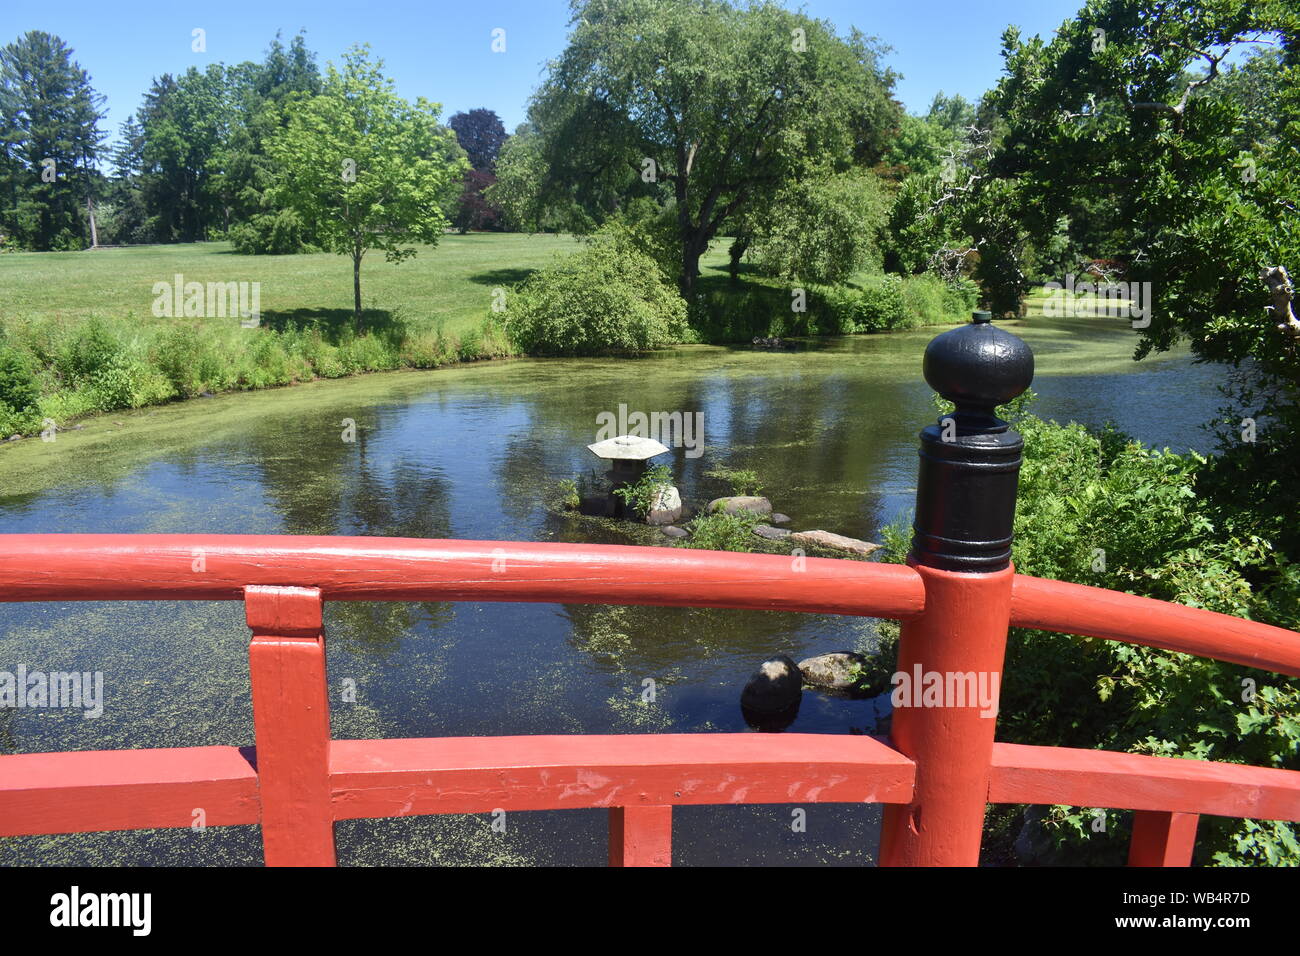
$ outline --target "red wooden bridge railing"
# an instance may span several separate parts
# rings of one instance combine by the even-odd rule
[[[1131,642],[1300,676],[1300,634],[1258,623],[1111,591],[1017,575],[1008,560],[1018,445],[977,413],[1006,393],[971,395],[951,386],[931,343],[926,376],[944,394],[958,393],[956,442],[934,425],[923,433],[915,542],[910,565],[639,547],[345,537],[182,535],[0,535],[0,601],[243,600],[251,633],[249,657],[255,745],[0,755],[0,836],[190,826],[199,807],[208,825],[260,824],[267,865],[334,865],[334,821],[422,814],[608,808],[611,865],[669,865],[673,805],[870,801],[886,805],[880,859],[885,865],[976,865],[987,803],[1057,804],[1135,810],[1131,865],[1190,864],[1199,814],[1300,821],[1300,772],[1198,760],[996,743],[993,720],[975,704],[896,708],[890,738],[796,734],[694,734],[335,740],[330,735],[322,614],[323,601],[502,601],[699,606],[816,612],[901,620],[898,671],[1001,674],[1008,626],[1018,626]]]

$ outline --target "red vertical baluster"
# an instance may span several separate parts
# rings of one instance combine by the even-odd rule
[[[634,806],[609,809],[609,866],[671,866],[672,822],[672,806]]]
[[[1191,813],[1137,810],[1135,814],[1128,865],[1136,867],[1185,867],[1191,864],[1199,815]]]
[[[329,771],[330,731],[320,590],[313,588],[256,586],[245,588],[247,622],[253,633],[249,655],[265,863],[269,866],[334,866],[335,862]]]

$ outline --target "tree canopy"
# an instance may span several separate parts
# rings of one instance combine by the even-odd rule
[[[698,261],[708,244],[746,204],[770,195],[819,165],[835,171],[879,159],[898,109],[889,95],[895,75],[878,65],[879,46],[858,32],[839,38],[831,25],[766,2],[741,7],[719,0],[574,0],[572,35],[530,106],[529,117],[539,136],[536,155],[544,174],[537,186],[545,203],[575,203],[597,222],[635,195],[660,194],[675,210],[681,247],[680,286],[689,295],[698,274]]]

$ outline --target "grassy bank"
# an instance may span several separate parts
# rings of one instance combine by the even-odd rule
[[[448,237],[404,264],[393,265],[372,254],[362,266],[363,322],[359,331],[353,321],[350,263],[336,255],[242,256],[223,243],[131,247],[72,253],[17,253],[0,256],[0,437],[37,432],[93,413],[148,406],[205,394],[272,387],[400,368],[431,368],[517,353],[492,305],[492,300],[559,256],[579,247],[574,238],[548,235],[474,234]],[[695,310],[696,334],[703,341],[738,341],[757,335],[818,335],[900,328],[960,320],[964,307],[922,281],[863,276],[850,286],[808,290],[805,310],[792,310],[790,286],[747,272],[737,286],[726,275],[726,243],[720,240],[702,262],[702,304]],[[244,328],[237,317],[157,316],[155,283],[175,285],[178,274],[185,283],[257,283],[261,325]]]

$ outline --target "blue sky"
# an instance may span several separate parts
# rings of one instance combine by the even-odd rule
[[[57,3],[7,1],[0,5],[0,45],[29,30],[40,29],[63,37],[99,92],[107,95],[107,130],[115,134],[121,121],[134,112],[154,76],[216,62],[259,60],[278,29],[288,38],[302,28],[322,67],[354,42],[369,42],[406,98],[424,96],[444,105],[444,116],[481,106],[496,110],[510,131],[524,118],[528,97],[537,85],[546,61],[563,50],[569,16],[567,0],[461,0],[451,3],[434,0],[315,0],[303,2],[232,0],[141,0],[61,0]],[[911,0],[902,3],[871,0],[808,0],[802,5],[810,15],[832,21],[843,34],[853,25],[894,47],[885,63],[904,76],[896,92],[909,111],[923,112],[936,92],[960,93],[973,100],[996,82],[1001,72],[1000,35],[1008,24],[1046,36],[1084,5],[1084,0],[997,0],[984,4],[961,0]],[[192,29],[206,30],[207,53],[192,52]],[[492,29],[505,29],[506,52],[491,52]]]

